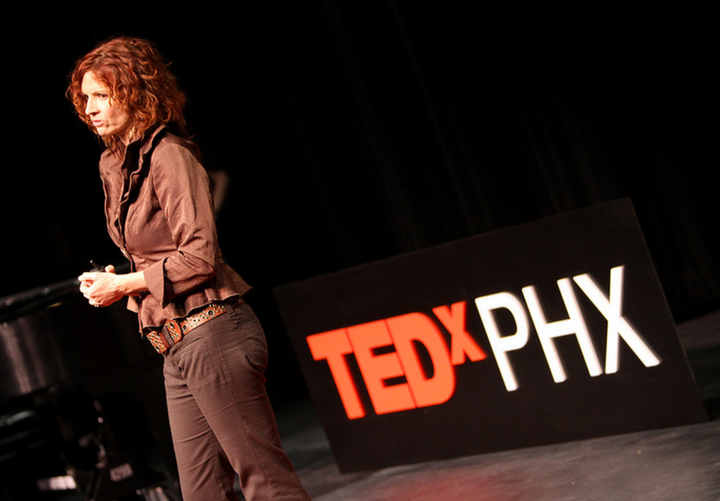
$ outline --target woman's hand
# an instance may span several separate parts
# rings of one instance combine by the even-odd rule
[[[83,273],[78,279],[81,282],[80,287],[80,291],[90,304],[97,307],[102,306],[108,306],[121,299],[124,295],[119,288],[118,277],[113,266],[111,265],[105,267],[105,271]]]
[[[90,304],[97,307],[103,306],[104,307],[109,306],[127,295],[133,295],[139,292],[147,289],[143,274],[139,272],[121,275],[116,275],[114,266],[108,265],[103,272],[88,272],[84,273],[78,277],[80,283],[80,291]]]

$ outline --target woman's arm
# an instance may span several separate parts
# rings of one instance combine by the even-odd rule
[[[143,270],[146,286],[153,297],[163,308],[180,295],[193,291],[213,278],[217,272],[217,264],[220,260],[209,182],[206,172],[190,149],[170,138],[162,140],[154,152],[147,180],[152,183],[153,193],[164,216],[167,233],[161,236],[166,247],[151,258],[155,262]],[[128,222],[126,232],[127,241],[136,249],[156,249],[161,235],[148,233],[144,227]]]

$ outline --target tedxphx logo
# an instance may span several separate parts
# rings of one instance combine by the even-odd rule
[[[485,360],[487,356],[466,328],[467,301],[432,308],[433,316],[416,312],[308,336],[307,341],[314,360],[327,362],[348,418],[357,419],[366,415],[346,357],[354,355],[376,415],[442,404],[451,398],[455,390],[455,365]],[[507,391],[516,391],[522,382],[517,381],[509,353],[524,348],[530,337],[530,320],[534,326],[554,382],[561,383],[568,378],[555,346],[555,338],[575,335],[589,375],[594,377],[618,372],[621,338],[646,367],[658,366],[662,361],[622,314],[624,266],[611,268],[609,292],[605,293],[588,273],[556,281],[568,315],[564,320],[548,322],[533,285],[522,288],[522,300],[511,292],[501,292],[475,298],[474,303]],[[596,350],[577,299],[577,288],[583,293],[607,321],[604,367]],[[512,315],[516,328],[514,333],[501,333],[494,312],[505,309]],[[427,376],[415,343],[421,343],[429,355],[432,366],[431,376]],[[449,333],[449,344],[438,323]]]

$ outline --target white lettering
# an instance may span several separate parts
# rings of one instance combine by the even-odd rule
[[[567,375],[555,344],[555,338],[572,335],[576,337],[589,374],[593,377],[618,372],[620,341],[621,337],[647,368],[661,364],[660,360],[622,314],[623,288],[623,265],[611,269],[609,295],[605,294],[588,273],[573,277],[574,281],[608,322],[604,372],[570,279],[564,278],[556,281],[569,318],[548,323],[534,285],[527,286],[522,289],[523,296],[546,358],[553,379],[557,384],[566,381]],[[507,391],[516,391],[519,386],[507,352],[522,349],[528,342],[530,330],[527,314],[523,303],[509,291],[475,298],[475,303]],[[516,325],[515,333],[502,336],[493,310],[507,309],[511,313]]]
[[[543,312],[534,287],[529,286],[522,289],[531,317],[539,338],[555,383],[564,382],[567,378],[564,368],[557,351],[553,339],[561,336],[572,335],[576,336],[589,373],[593,377],[601,375],[603,372],[595,350],[583,316],[576,299],[569,279],[565,278],[558,281],[560,292],[569,315],[568,319],[548,323]]]
[[[506,352],[517,350],[525,346],[529,338],[529,326],[526,313],[520,300],[508,291],[495,294],[476,298],[475,303],[488,337],[490,344],[507,391],[514,391],[519,387]],[[505,308],[512,314],[516,325],[516,332],[511,335],[501,336],[492,311],[501,308]]]
[[[620,266],[611,269],[609,298],[605,296],[601,289],[588,274],[578,275],[573,279],[581,289],[608,321],[605,372],[608,374],[617,373],[619,364],[619,341],[621,336],[646,367],[658,366],[661,361],[622,315],[622,307],[623,277],[624,267]]]

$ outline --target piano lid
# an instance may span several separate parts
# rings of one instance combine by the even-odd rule
[[[50,388],[54,386],[73,385],[88,379],[112,377],[113,372],[133,362],[157,355],[138,334],[136,315],[127,310],[123,300],[108,308],[91,308],[78,290],[78,281],[74,279],[6,297],[0,299],[0,401]]]

